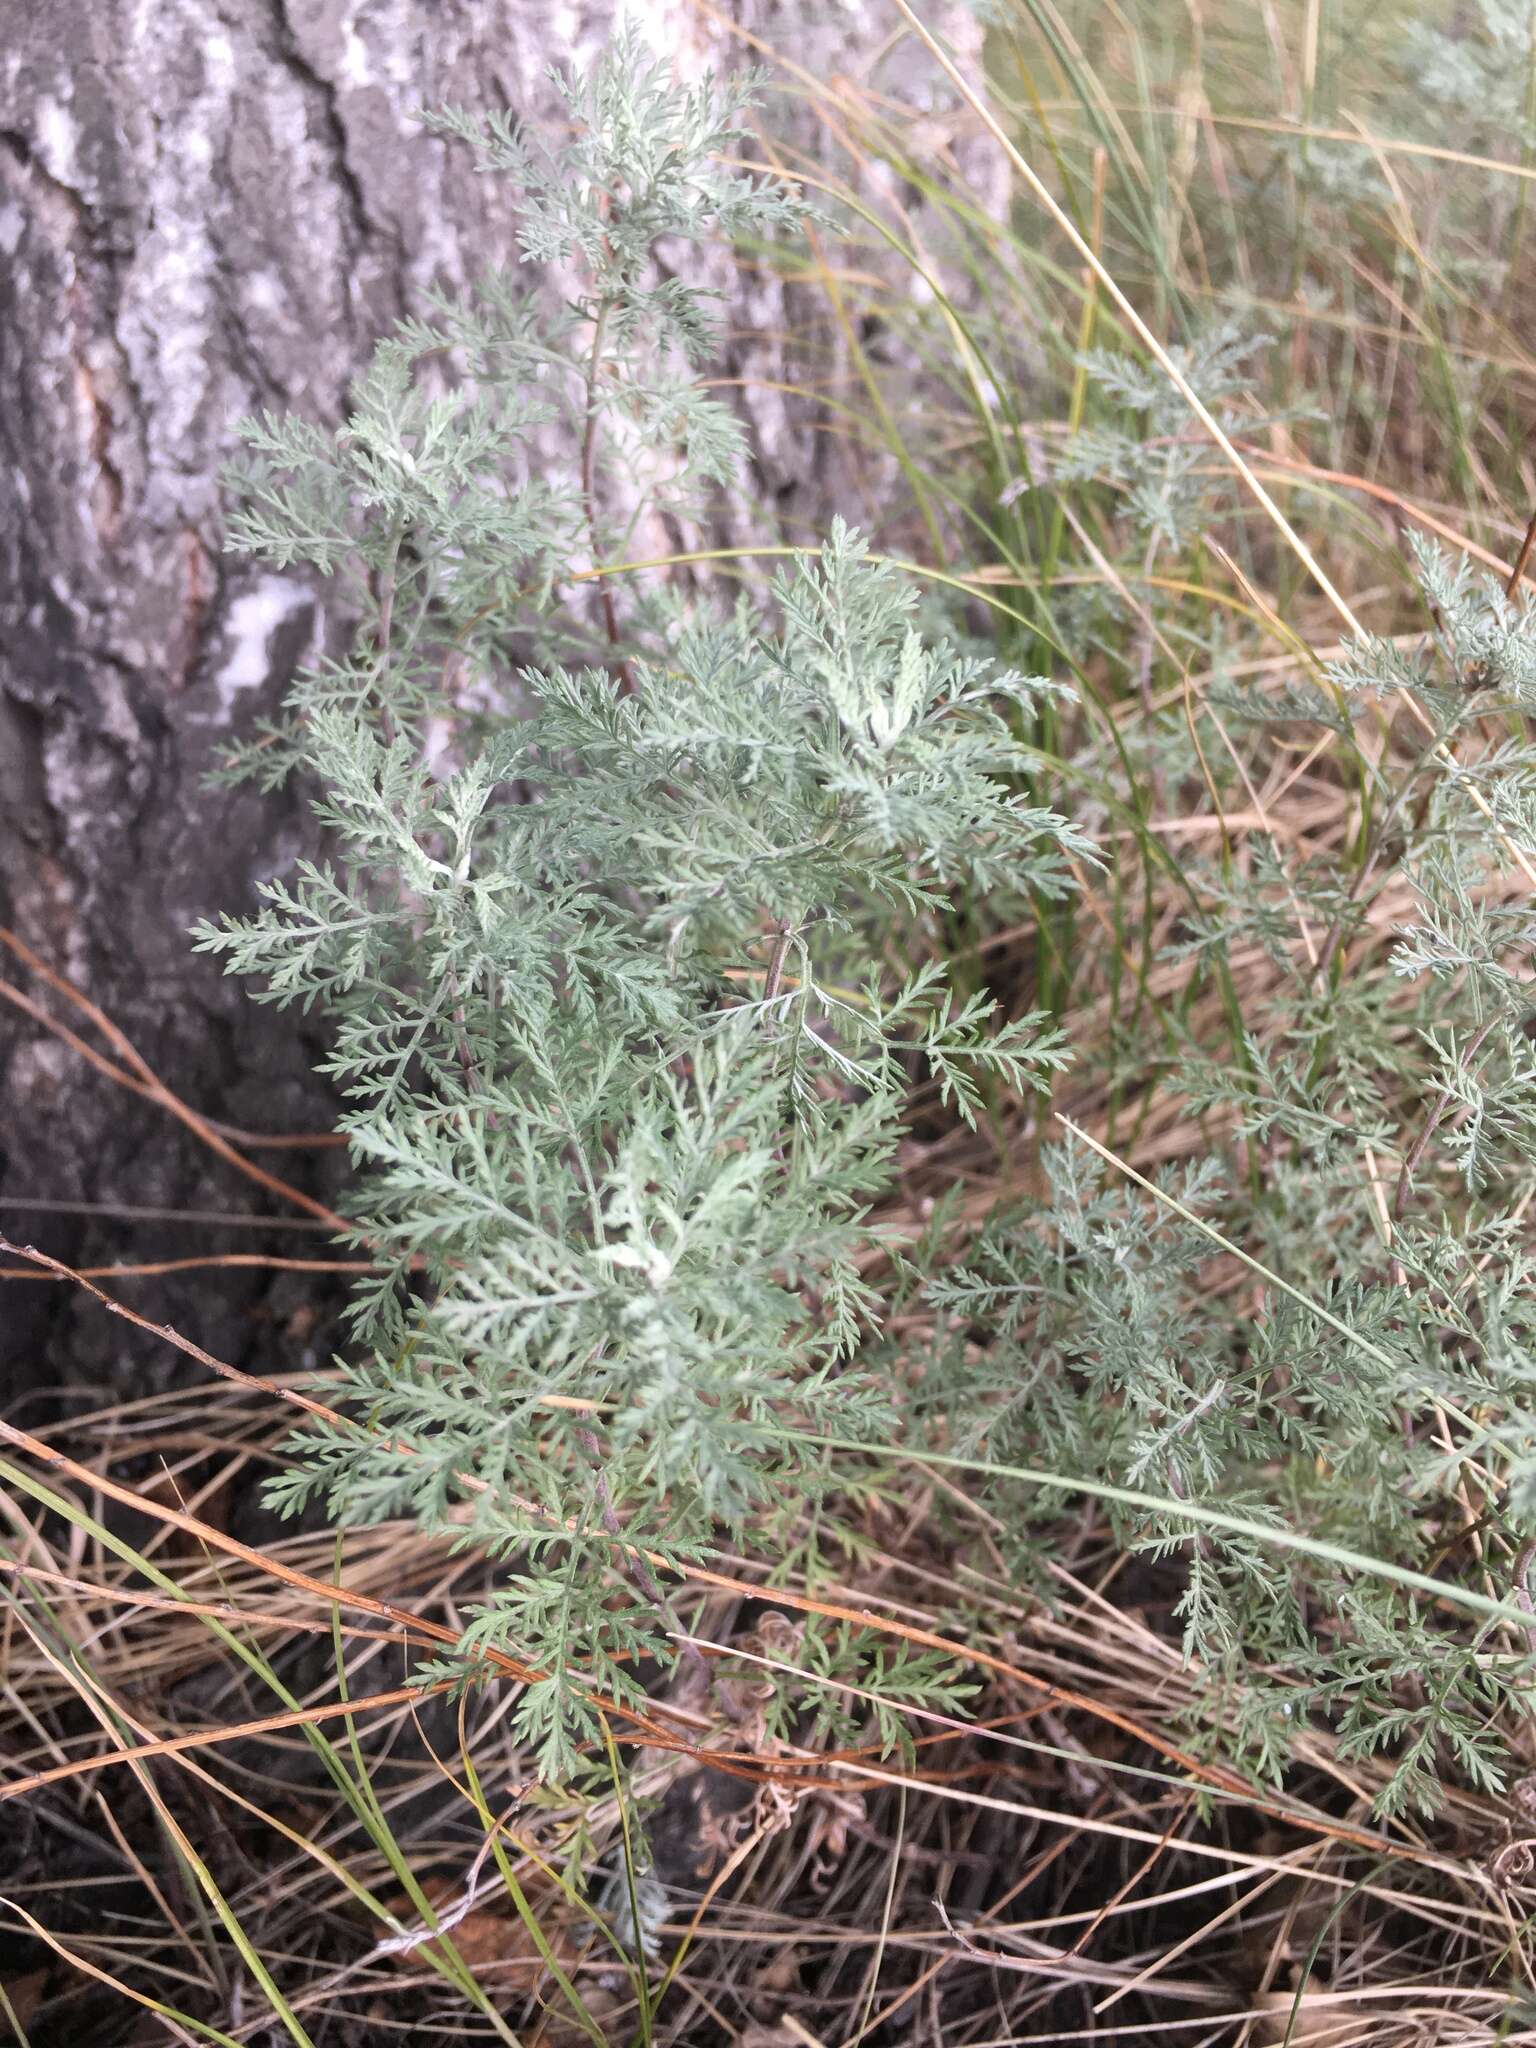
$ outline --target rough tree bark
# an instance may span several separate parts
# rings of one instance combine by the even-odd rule
[[[312,585],[223,555],[217,477],[239,415],[268,406],[334,422],[372,342],[431,285],[454,284],[507,249],[505,189],[472,175],[465,152],[421,133],[411,110],[444,101],[548,112],[547,65],[593,56],[610,25],[607,5],[540,7],[518,0],[11,0],[0,58],[0,632],[0,916],[40,956],[109,1013],[174,1091],[204,1115],[265,1134],[323,1130],[333,1105],[310,1069],[319,1045],[296,1018],[259,1007],[188,946],[187,927],[197,916],[249,903],[252,880],[288,863],[309,829],[294,800],[210,793],[202,780],[216,745],[269,710],[324,623]],[[0,1230],[80,1265],[252,1250],[324,1256],[325,1240],[270,1221],[284,1211],[160,1109],[119,1087],[11,1001],[0,1003]],[[59,1285],[25,1283],[0,1291],[0,1394],[63,1383],[141,1390],[169,1374],[174,1355]],[[240,1268],[121,1282],[125,1297],[231,1360],[298,1364],[314,1279]],[[818,524],[829,509],[824,437],[802,431],[791,401],[767,393],[754,409],[767,499]],[[783,0],[746,24],[827,73],[879,47],[893,23],[850,7],[818,27],[811,0]],[[745,280],[730,320],[757,378],[783,378],[784,297],[771,283]],[[685,66],[738,61],[728,26],[684,0],[653,0],[654,29]],[[98,1032],[11,953],[0,974],[106,1051]],[[335,1153],[282,1151],[253,1155],[317,1191],[336,1170]]]

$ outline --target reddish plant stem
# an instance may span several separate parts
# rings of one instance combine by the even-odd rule
[[[599,306],[594,322],[592,344],[586,371],[586,414],[581,456],[581,489],[593,569],[600,568],[595,484],[598,431],[598,386],[603,348],[610,308],[606,301]],[[611,646],[618,650],[621,638],[614,598],[607,582],[599,580],[599,595],[605,631]],[[634,695],[636,687],[632,666],[621,654],[615,660],[615,671],[625,695]]]
[[[708,1667],[701,1651],[682,1629],[669,1599],[652,1572],[643,1551],[628,1542],[614,1505],[606,1474],[603,1445],[594,1430],[584,1427],[576,1431],[578,1440],[592,1461],[600,1514],[605,1531],[615,1540],[622,1565],[640,1592],[679,1643],[680,1659],[708,1681]]]
[[[1405,1210],[1413,1176],[1433,1135],[1451,1102],[1454,1091],[1448,1084],[1439,1094],[1402,1165],[1393,1203],[1393,1222],[1400,1222]],[[1472,1061],[1497,1020],[1496,1016],[1490,1018],[1480,1027],[1458,1063],[1464,1070]]]

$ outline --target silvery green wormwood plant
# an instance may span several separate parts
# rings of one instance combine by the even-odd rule
[[[199,928],[198,943],[261,982],[260,999],[324,1007],[353,1162],[356,1241],[379,1263],[351,1305],[357,1356],[341,1370],[350,1425],[308,1428],[271,1498],[288,1511],[321,1494],[342,1526],[404,1515],[505,1562],[498,1592],[466,1628],[456,1672],[494,1643],[545,1674],[524,1691],[519,1724],[547,1772],[568,1772],[595,1725],[587,1690],[638,1700],[637,1659],[673,1660],[666,1566],[698,1557],[720,1532],[782,1552],[807,1505],[837,1494],[846,1460],[827,1440],[878,1447],[896,1427],[890,1390],[859,1356],[882,1306],[862,1271],[915,1067],[968,1119],[990,1085],[1028,1090],[1064,1061],[1057,1037],[1036,1015],[1001,1023],[985,996],[957,996],[931,961],[896,979],[881,967],[954,887],[1059,892],[1067,853],[1091,850],[1064,819],[1016,794],[1029,754],[1015,734],[1050,687],[920,637],[911,589],[841,524],[757,608],[574,583],[573,571],[622,558],[642,509],[685,516],[742,473],[739,426],[698,380],[716,338],[708,296],[655,263],[656,244],[790,231],[801,209],[790,190],[728,169],[750,88],[679,90],[627,35],[587,81],[562,83],[575,138],[555,151],[498,118],[434,117],[509,181],[524,260],[578,279],[564,308],[546,316],[515,274],[497,273],[384,341],[339,434],[271,416],[245,425],[231,544],[352,579],[362,624],[348,658],[313,662],[295,683],[284,721],[232,756],[231,773],[310,776],[334,853],[264,887],[260,913]],[[932,1660],[901,1659],[878,1674],[887,1695],[948,1696]],[[565,477],[539,458],[549,428],[580,453]],[[617,485],[640,480],[640,506],[616,516]]]
[[[553,151],[499,119],[434,118],[509,181],[526,260],[576,280],[554,314],[503,272],[384,342],[339,434],[271,417],[247,425],[231,542],[278,564],[307,562],[347,585],[362,622],[350,655],[303,671],[281,721],[232,754],[229,773],[315,782],[333,854],[265,887],[261,913],[199,931],[266,999],[324,1007],[355,1167],[354,1230],[378,1267],[356,1293],[342,1426],[306,1429],[273,1498],[290,1510],[321,1494],[342,1526],[402,1515],[499,1560],[501,1582],[442,1671],[468,1677],[495,1644],[539,1671],[518,1711],[546,1772],[569,1773],[595,1729],[588,1689],[636,1701],[640,1660],[675,1660],[668,1571],[730,1539],[811,1568],[815,1540],[844,1544],[883,1445],[934,1443],[983,1467],[1006,1561],[1035,1584],[1063,1499],[1019,1472],[1138,1492],[1108,1507],[1114,1537],[1167,1559],[1190,1654],[1212,1679],[1194,1732],[1279,1775],[1312,1716],[1355,1753],[1388,1755],[1379,1804],[1432,1806],[1446,1772],[1493,1790],[1529,1690],[1530,1632],[1429,1605],[1359,1557],[1521,1603],[1536,1549],[1534,1265],[1524,1221],[1536,1192],[1535,923],[1487,821],[1536,860],[1536,616],[1427,550],[1417,564],[1432,626],[1420,645],[1352,644],[1321,687],[1215,692],[1223,716],[1327,731],[1360,780],[1358,839],[1305,856],[1251,837],[1244,859],[1171,865],[1183,907],[1172,949],[1233,1025],[1223,1046],[1133,1005],[1107,1060],[1182,1091],[1210,1138],[1207,1156],[1140,1191],[1066,1145],[1047,1153],[1049,1191],[959,1244],[942,1215],[919,1247],[893,1245],[874,1222],[915,1077],[973,1118],[990,1090],[1042,1086],[1065,1057],[1047,1023],[953,991],[940,964],[891,971],[960,891],[1048,899],[1091,848],[1066,820],[1018,794],[1040,760],[1021,740],[1052,690],[919,635],[912,591],[840,524],[757,605],[718,606],[672,579],[582,576],[631,557],[643,517],[687,521],[744,473],[740,430],[699,377],[715,341],[709,298],[653,258],[680,241],[787,237],[801,209],[792,192],[731,170],[749,89],[680,91],[626,38],[587,82],[564,85],[574,139]],[[1201,524],[1192,475],[1139,448],[1152,393],[1106,359],[1090,365],[1112,404],[1089,467],[1168,546]],[[892,1740],[900,1701],[954,1699],[945,1669],[832,1633],[806,1637],[807,1697],[835,1718],[820,1677],[858,1677]],[[1391,877],[1413,882],[1420,910],[1388,956],[1371,913]],[[1190,367],[1224,403],[1242,351],[1225,336]],[[1238,1015],[1234,947],[1258,948],[1273,971]],[[1355,725],[1407,701],[1388,748],[1359,749]],[[1157,737],[1171,780],[1194,775],[1180,731]],[[879,1333],[893,1303],[903,1310],[902,1356]]]

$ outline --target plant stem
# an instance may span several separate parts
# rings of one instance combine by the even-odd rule
[[[1536,511],[1533,512],[1506,587],[1506,597],[1513,600],[1536,545]]]
[[[1420,1132],[1402,1165],[1393,1205],[1393,1222],[1400,1222],[1405,1209],[1413,1175],[1433,1135],[1451,1102],[1454,1092],[1449,1083],[1439,1094]],[[1463,1069],[1471,1062],[1498,1019],[1496,1012],[1483,1023],[1457,1064]]]
[[[606,1475],[603,1446],[595,1431],[588,1427],[577,1430],[578,1440],[593,1462],[595,1485],[604,1529],[618,1543],[621,1562],[638,1589],[680,1644],[680,1659],[708,1680],[708,1665],[697,1645],[684,1632],[669,1599],[652,1572],[643,1552],[628,1540],[615,1508]]]
[[[611,306],[606,299],[600,303],[594,321],[592,343],[585,374],[586,388],[585,424],[581,455],[581,489],[593,569],[600,567],[595,484],[599,413],[598,402],[602,353]],[[610,584],[600,581],[599,593],[605,631],[611,646],[617,649],[622,639]],[[614,668],[625,695],[634,695],[636,686],[631,664],[620,654]]]
[[[779,990],[792,934],[789,920],[780,920],[776,928],[776,942],[765,979],[762,999],[765,1003],[773,1001]]]

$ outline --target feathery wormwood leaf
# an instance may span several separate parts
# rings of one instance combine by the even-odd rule
[[[1209,517],[1213,492],[1204,438],[1193,433],[1186,400],[1155,367],[1114,351],[1090,348],[1079,358],[1082,367],[1109,400],[1135,417],[1134,428],[1094,424],[1076,431],[1054,472],[1061,481],[1094,478],[1123,491],[1135,526],[1154,545],[1178,546],[1191,540]],[[1239,416],[1229,402],[1248,387],[1251,359],[1268,345],[1269,336],[1247,334],[1224,322],[1188,346],[1171,351],[1184,377],[1227,430],[1239,431]],[[1292,415],[1272,415],[1262,421],[1250,415],[1241,420],[1242,429],[1250,432]],[[1017,482],[1002,493],[1005,504],[1025,486]]]
[[[565,312],[541,323],[503,277],[386,342],[340,435],[270,419],[248,429],[237,543],[358,577],[363,626],[353,655],[303,675],[267,752],[317,779],[332,858],[265,887],[259,914],[200,927],[196,939],[273,999],[321,1006],[336,1024],[328,1066],[346,1093],[356,1239],[383,1264],[352,1304],[361,1357],[342,1367],[345,1405],[363,1428],[309,1430],[271,1498],[289,1512],[318,1495],[344,1527],[400,1515],[505,1562],[504,1583],[470,1623],[452,1672],[470,1676],[484,1647],[502,1645],[538,1670],[518,1720],[546,1772],[568,1775],[596,1730],[587,1690],[635,1699],[637,1661],[672,1657],[667,1599],[622,1541],[677,1565],[725,1530],[789,1555],[804,1507],[822,1504],[836,1544],[841,1471],[823,1438],[878,1445],[895,1431],[891,1392],[858,1358],[882,1310],[862,1271],[915,1063],[971,1118],[984,1073],[1017,1090],[1044,1086],[1066,1055],[1037,1017],[1000,1022],[984,994],[956,998],[933,962],[893,990],[866,962],[886,955],[889,920],[946,908],[951,885],[1058,893],[1091,845],[1062,818],[1011,793],[1026,760],[1010,721],[1050,689],[920,637],[910,589],[844,526],[773,590],[773,618],[701,607],[631,641],[612,599],[599,650],[559,590],[569,570],[618,539],[611,471],[644,477],[673,509],[738,466],[736,424],[690,380],[712,339],[703,296],[654,269],[655,239],[766,231],[796,218],[792,195],[721,169],[748,100],[680,90],[625,36],[589,81],[564,86],[577,134],[557,151],[497,118],[437,117],[521,189],[523,256],[582,271]],[[587,451],[575,488],[526,474],[527,435],[552,417]],[[876,1690],[949,1698],[932,1671],[876,1661]],[[448,680],[469,675],[498,712],[468,718]],[[548,656],[586,638],[586,664]],[[444,354],[459,381],[429,389]],[[511,644],[537,653],[512,676]],[[868,1646],[846,1640],[855,1677]]]

